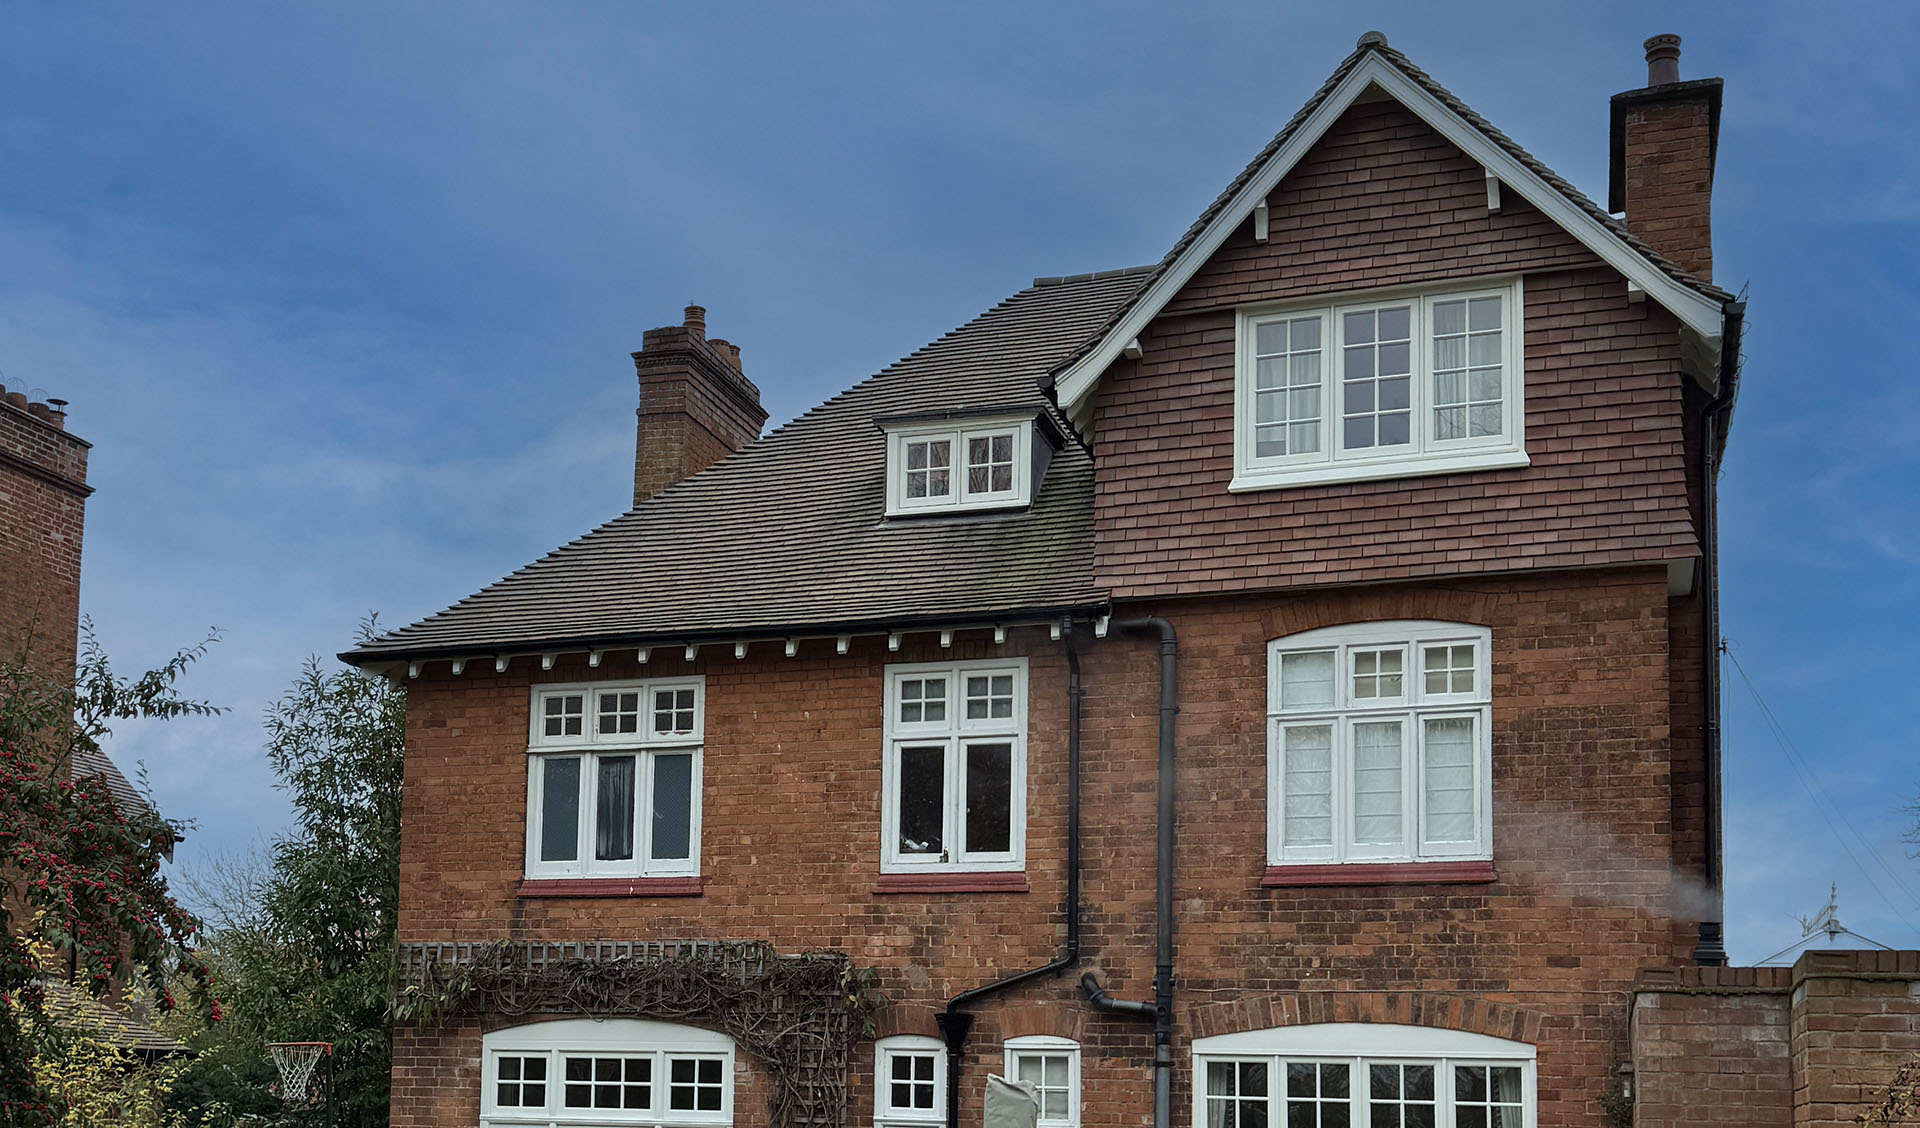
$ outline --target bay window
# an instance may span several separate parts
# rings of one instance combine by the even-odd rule
[[[1437,622],[1403,621],[1328,628],[1277,639],[1269,644],[1269,861],[1273,865],[1490,859],[1490,633],[1483,627]]]
[[[529,878],[694,876],[698,873],[703,681],[697,677],[667,680],[535,687],[530,737],[526,874]]]
[[[888,666],[886,672],[886,739],[883,766],[883,871],[894,873],[949,871],[1019,870],[1024,863],[1026,670],[1025,659]]]
[[[1521,287],[1517,280],[1465,289],[1390,292],[1340,301],[1247,309],[1239,314],[1236,380],[1235,491],[1312,483],[1524,466]]]
[[[1420,1027],[1370,1024],[1313,1024],[1202,1038],[1195,1041],[1195,1128],[1535,1128],[1535,1047],[1482,1035]]]
[[[636,1019],[572,1019],[507,1028],[483,1036],[482,1127],[574,1128],[585,1125],[634,1125],[649,1128],[715,1128],[732,1123],[733,1042],[725,1035],[692,1026]]]

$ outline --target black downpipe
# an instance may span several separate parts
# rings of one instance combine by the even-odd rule
[[[1080,791],[1081,723],[1084,692],[1077,653],[1069,632],[1066,636],[1066,653],[1069,669],[1068,692],[1068,786],[1067,875],[1063,910],[1066,920],[1066,943],[1060,955],[1045,965],[1017,972],[953,996],[935,1020],[947,1043],[946,1127],[958,1128],[961,1099],[960,1083],[962,1055],[975,1016],[961,1009],[973,1001],[1038,977],[1069,968],[1078,960],[1080,941]]]
[[[1730,302],[1726,308],[1720,387],[1703,412],[1702,577],[1700,586],[1703,609],[1703,665],[1705,788],[1705,872],[1713,919],[1701,921],[1692,958],[1699,965],[1722,966],[1728,961],[1724,945],[1723,864],[1721,841],[1721,769],[1722,753],[1720,668],[1722,645],[1718,599],[1717,486],[1720,450],[1736,392],[1745,302]]]
[[[1177,639],[1172,624],[1159,617],[1112,622],[1111,629],[1154,631],[1160,635],[1160,675],[1156,849],[1156,942],[1154,996],[1152,1003],[1116,999],[1101,988],[1090,972],[1082,977],[1080,986],[1091,1004],[1098,1008],[1153,1020],[1154,1046],[1154,1128],[1171,1128],[1171,1045],[1173,997],[1173,881],[1175,850],[1175,719],[1179,711],[1177,693]]]

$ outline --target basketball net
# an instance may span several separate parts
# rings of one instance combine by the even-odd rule
[[[282,1100],[290,1104],[313,1104],[320,1100],[323,1094],[317,1068],[322,1059],[331,1053],[331,1044],[322,1042],[296,1042],[292,1043],[268,1043],[267,1048],[281,1078],[275,1089]]]

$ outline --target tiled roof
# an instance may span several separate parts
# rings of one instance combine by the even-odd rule
[[[1662,272],[1691,289],[1720,301],[1732,300],[1733,295],[1691,274],[1629,231],[1627,227],[1478,114],[1399,51],[1382,43],[1365,42],[1346,58],[1289,121],[1204,210],[1143,281],[1136,295],[1143,293],[1182,256],[1256,174],[1284,146],[1369,52],[1377,53],[1448,108],[1606,228]],[[1134,304],[1131,300],[1115,308],[1105,324],[1053,367],[1057,374],[1095,349],[1103,337],[1126,317]]]
[[[55,980],[44,983],[49,1014],[61,1026],[93,1033],[108,1043],[136,1053],[154,1055],[181,1053],[186,1049],[182,1044],[127,1014],[94,998],[84,991],[67,983]]]
[[[1145,268],[1038,281],[978,317],[743,449],[452,607],[341,655],[350,662],[484,653],[777,630],[912,622],[1083,607],[1104,598],[1092,582],[1091,461],[1072,441],[1055,456],[1029,511],[962,518],[883,520],[885,441],[875,419],[914,412],[1014,406],[1048,410],[1036,382],[1132,294],[1147,272]]]
[[[103,779],[116,804],[129,810],[147,808],[146,801],[106,753],[97,749],[76,749],[71,761],[71,777],[75,781],[97,776]]]

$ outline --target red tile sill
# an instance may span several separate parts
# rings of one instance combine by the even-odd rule
[[[702,895],[702,880],[698,877],[656,878],[529,879],[521,882],[516,896],[524,898],[683,897]]]
[[[1472,884],[1493,882],[1496,877],[1491,860],[1453,862],[1290,865],[1267,867],[1260,882],[1262,887],[1348,886],[1410,884]]]
[[[871,889],[874,894],[1028,892],[1030,887],[1024,872],[882,874]]]

